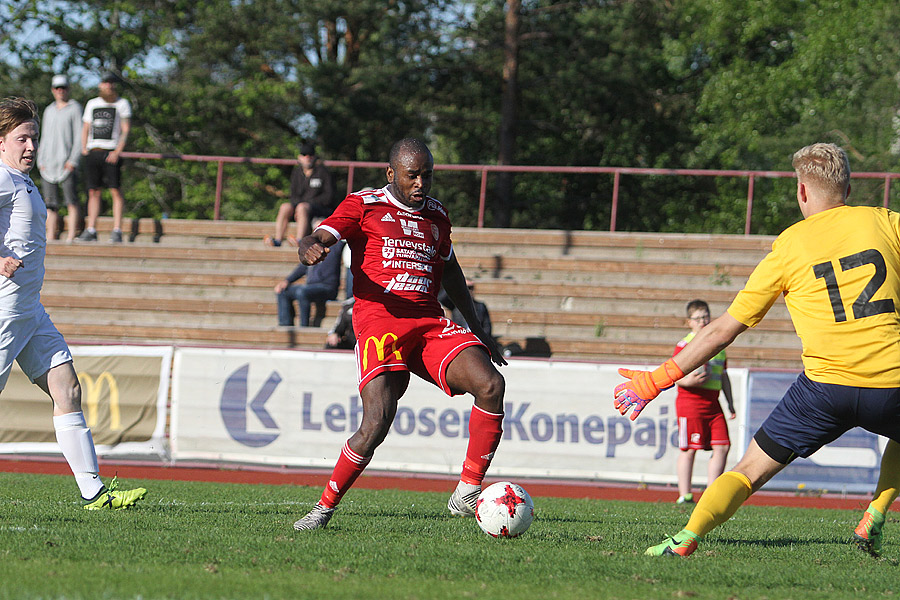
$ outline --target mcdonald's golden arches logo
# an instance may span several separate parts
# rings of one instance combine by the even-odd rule
[[[398,360],[402,360],[401,352],[397,349],[398,336],[392,332],[388,332],[379,339],[374,336],[370,336],[365,343],[363,353],[363,371],[367,369],[368,362],[369,342],[374,343],[377,356],[379,361],[384,360],[386,353],[385,348],[388,337],[392,338],[390,350]]]
[[[109,371],[104,371],[94,379],[91,375],[84,373],[78,373],[78,379],[82,389],[82,397],[86,408],[85,413],[87,423],[89,427],[96,427],[99,420],[99,405],[104,382],[108,391],[110,415],[110,431],[122,431],[119,401],[119,389],[115,378]]]

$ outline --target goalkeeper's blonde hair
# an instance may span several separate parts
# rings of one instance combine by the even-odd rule
[[[816,143],[800,149],[793,156],[792,165],[796,172],[799,181],[818,188],[829,195],[845,197],[850,183],[850,168],[848,156],[843,149],[833,143]]]

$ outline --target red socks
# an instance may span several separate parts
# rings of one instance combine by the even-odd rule
[[[501,439],[503,414],[489,413],[473,405],[469,422],[469,442],[460,480],[471,485],[481,485],[483,479]],[[351,450],[347,441],[343,447],[330,479],[323,492],[319,504],[333,509],[340,501],[345,492],[350,488],[369,463],[372,457],[364,457]]]
[[[469,422],[469,441],[467,451],[460,478],[462,482],[474,485],[481,485],[483,479],[501,439],[503,414],[496,414],[487,412],[473,405]]]
[[[330,480],[322,494],[319,504],[333,509],[340,501],[345,492],[350,488],[371,460],[372,456],[363,457],[350,449],[349,442],[345,442]]]

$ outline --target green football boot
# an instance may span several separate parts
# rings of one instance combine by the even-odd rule
[[[699,537],[688,530],[682,530],[682,531],[658,545],[653,546],[647,549],[644,554],[650,556],[677,556],[686,557],[692,554],[697,548]]]
[[[84,510],[94,510],[109,509],[116,510],[126,508],[133,505],[145,496],[148,491],[144,488],[137,488],[130,490],[118,490],[118,480],[115,476],[108,487],[104,487],[94,498],[87,500],[84,506]]]
[[[854,531],[854,539],[859,549],[873,556],[878,557],[881,552],[883,540],[882,529],[886,518],[878,511],[869,507],[864,514],[861,520]]]

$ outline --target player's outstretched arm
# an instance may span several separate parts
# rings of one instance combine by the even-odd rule
[[[686,373],[684,377],[675,382],[680,387],[686,387],[688,388],[701,386],[704,383],[709,379],[709,373],[701,367],[693,371]]]
[[[684,373],[692,372],[707,362],[714,356],[731,344],[739,334],[749,328],[726,312],[705,327],[673,358]]]
[[[305,265],[310,266],[321,262],[330,251],[329,247],[337,242],[337,238],[331,233],[324,229],[317,229],[309,235],[301,239],[298,244],[298,256],[300,261]]]
[[[701,330],[677,355],[653,371],[619,369],[619,373],[630,380],[615,387],[614,394],[614,406],[623,416],[632,408],[631,420],[635,420],[646,405],[664,390],[669,388],[687,372],[695,370],[732,343],[737,336],[748,328],[726,312]]]
[[[633,408],[630,418],[633,422],[649,402],[656,398],[660,392],[673,386],[677,380],[685,375],[672,358],[653,371],[633,370],[622,368],[618,369],[619,374],[629,379],[626,383],[619,384],[614,391],[614,406],[623,415]]]

